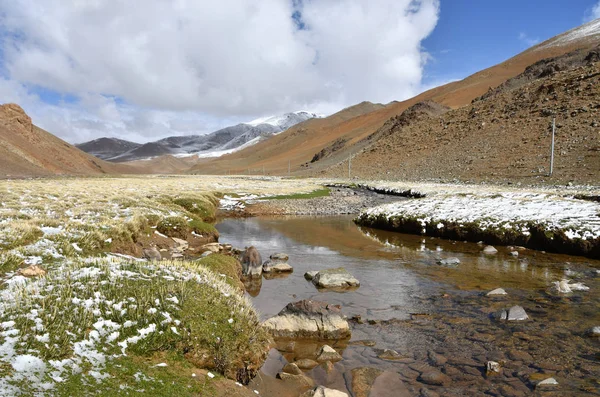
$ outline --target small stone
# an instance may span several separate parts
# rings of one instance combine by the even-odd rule
[[[541,381],[536,385],[536,389],[545,390],[557,388],[559,384],[554,378],[548,378]]]
[[[519,255],[518,251],[512,251],[508,254],[514,257],[518,257]]]
[[[586,334],[591,337],[600,337],[600,326],[596,326],[588,330]]]
[[[458,258],[454,257],[450,257],[450,258],[443,259],[439,259],[435,262],[439,265],[442,266],[450,266],[448,267],[457,266],[459,263],[460,265],[460,260]]]
[[[486,374],[487,376],[491,376],[496,375],[501,373],[501,367],[499,363],[494,361],[488,361],[486,365]]]
[[[317,271],[309,271],[304,274],[305,279],[310,280],[312,280],[317,273],[320,273]]]
[[[317,361],[320,362],[326,361],[330,361],[334,362],[342,360],[342,356],[334,349],[328,345],[324,345],[321,349],[317,358]]]
[[[282,371],[293,375],[299,375],[303,374],[302,370],[300,369],[296,363],[288,363],[283,367]]]
[[[501,288],[497,288],[487,293],[486,296],[498,296],[507,295],[506,291],[505,290]]]
[[[270,259],[274,261],[279,261],[286,262],[289,260],[289,256],[287,254],[283,253],[277,253],[270,255]]]
[[[293,267],[286,263],[277,263],[270,260],[267,260],[263,265],[263,272],[270,273],[286,273],[293,272]]]
[[[483,249],[483,253],[485,254],[492,255],[497,253],[498,251],[496,248],[490,245],[488,245]]]
[[[402,357],[397,351],[390,349],[385,349],[383,352],[378,355],[378,358],[385,360],[397,360],[402,358]]]
[[[511,321],[523,321],[529,319],[527,314],[524,309],[520,306],[514,306],[507,310],[503,310],[499,312],[495,315],[498,319],[502,320]]]
[[[337,390],[327,388],[323,386],[319,386],[314,389],[306,392],[299,397],[348,397],[348,394]]]
[[[25,277],[40,277],[46,275],[46,271],[41,267],[37,265],[31,265],[27,267],[22,269],[19,269],[17,273]]]

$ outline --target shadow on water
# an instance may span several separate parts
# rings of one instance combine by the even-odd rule
[[[226,219],[217,225],[222,242],[241,248],[254,245],[266,260],[271,253],[286,252],[295,271],[287,277],[263,279],[253,285],[249,292],[263,319],[276,315],[287,303],[303,299],[314,299],[342,305],[345,316],[359,315],[372,323],[352,324],[353,340],[367,339],[377,343],[375,348],[352,343],[339,350],[345,359],[336,364],[334,373],[327,373],[319,366],[307,374],[320,383],[345,390],[348,371],[353,368],[367,366],[398,372],[409,385],[418,381],[410,378],[407,365],[425,364],[430,350],[475,361],[482,366],[491,358],[510,360],[507,355],[512,348],[529,351],[534,361],[553,357],[565,367],[564,371],[577,371],[563,363],[578,359],[593,367],[585,367],[600,379],[600,366],[596,355],[600,344],[597,339],[582,337],[586,329],[600,324],[600,262],[581,258],[524,250],[515,258],[507,247],[497,247],[498,253],[491,256],[482,254],[483,245],[388,232],[356,227],[349,216],[329,217],[266,217],[242,219]],[[344,267],[362,282],[359,289],[349,292],[319,291],[304,278],[305,271]],[[262,372],[273,376],[287,362],[301,358],[314,358],[316,346],[297,340],[291,352],[282,346],[272,352]],[[533,319],[523,324],[499,324],[489,318],[492,312],[518,304],[524,307]],[[552,282],[564,278],[584,282],[591,290],[562,296],[551,290]],[[463,375],[454,379],[457,385],[471,385],[470,392],[488,390],[491,384],[485,377],[474,375],[470,384]],[[377,358],[379,349],[394,349],[408,357],[405,363],[393,363]],[[484,293],[500,286],[510,294],[500,299],[487,298]],[[561,370],[549,371],[534,363],[522,363],[528,370],[561,375]],[[461,262],[455,267],[439,266],[436,260],[457,257]],[[514,378],[505,374],[502,380],[514,387]],[[563,382],[581,387],[581,382],[570,378]],[[532,384],[521,376],[518,380],[531,390]],[[597,358],[593,360],[580,359],[584,356]],[[452,377],[452,369],[443,368]],[[427,316],[414,316],[422,312]]]

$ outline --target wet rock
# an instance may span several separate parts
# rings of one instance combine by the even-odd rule
[[[438,259],[436,262],[437,264],[441,266],[454,267],[461,263],[459,259],[455,257],[450,257],[452,258]]]
[[[342,356],[334,349],[328,345],[324,345],[321,349],[318,355],[317,360],[318,362],[322,362],[327,361],[336,362],[342,360]]]
[[[372,347],[376,345],[376,342],[373,340],[355,340],[357,341],[353,341],[349,342],[349,345],[352,346],[361,346]]]
[[[306,392],[299,397],[348,397],[348,394],[337,390],[327,388],[323,386],[319,386],[314,389]]]
[[[497,288],[487,293],[486,296],[500,296],[507,295],[506,291],[505,290],[501,288]]]
[[[356,397],[368,397],[371,389],[372,384],[374,383],[377,377],[384,372],[380,369],[368,367],[361,368],[356,368],[351,371],[352,377],[351,388],[352,386],[352,394]]]
[[[486,365],[486,376],[492,376],[497,375],[501,373],[501,366],[498,362],[492,361],[488,361]]]
[[[326,361],[320,364],[321,366],[325,371],[328,374],[332,373],[335,369],[334,364],[330,361]]]
[[[269,256],[272,261],[286,262],[289,260],[289,256],[287,254],[283,253],[276,253]]]
[[[446,364],[448,360],[447,359],[447,358],[442,355],[438,354],[431,350],[429,350],[427,354],[428,354],[428,358],[431,363],[436,366],[442,366]]]
[[[274,262],[270,260],[267,261],[263,263],[263,272],[268,273],[286,273],[293,272],[293,268],[288,263],[284,263]]]
[[[554,378],[548,378],[543,380],[536,384],[536,390],[552,390],[558,388],[559,384]]]
[[[20,275],[26,277],[40,277],[46,275],[47,271],[38,265],[31,265],[25,268],[21,269],[20,269],[16,272]]]
[[[509,254],[509,255],[514,257],[518,257],[519,255],[518,251],[511,251]]]
[[[498,251],[496,248],[490,245],[489,245],[485,247],[484,248],[482,252],[485,254],[490,255],[496,254]]]
[[[143,257],[151,261],[158,261],[162,260],[162,257],[160,252],[157,248],[153,246],[153,247],[143,249]]]
[[[494,315],[497,319],[507,321],[523,321],[529,319],[529,318],[524,309],[520,306],[514,306],[507,310],[506,309],[496,313]]]
[[[446,375],[436,369],[431,369],[424,372],[417,378],[418,381],[429,385],[443,386],[447,386],[451,383],[451,379]]]
[[[313,279],[315,275],[319,273],[319,271],[309,271],[304,274],[305,279],[309,280],[309,281]]]
[[[310,388],[315,386],[314,380],[307,376],[302,373],[297,375],[284,372],[281,372],[276,375],[277,378],[287,382],[293,382],[296,387],[302,389]]]
[[[300,375],[303,373],[296,363],[288,363],[283,367],[282,371],[289,374],[296,375]]]
[[[398,360],[403,358],[397,351],[390,349],[386,349],[378,355],[378,358],[385,360]]]
[[[411,396],[406,386],[402,380],[399,374],[393,371],[385,371],[377,377],[371,387],[368,397],[406,397]]]
[[[360,282],[355,278],[354,278],[345,268],[342,267],[338,268],[321,270],[313,277],[312,281],[315,286],[322,288],[341,288],[356,287],[360,286]]]
[[[318,366],[320,364],[314,360],[308,359],[300,359],[294,362],[295,365],[304,370],[309,370],[314,368]]]
[[[329,339],[345,339],[350,337],[351,333],[348,322],[342,314],[340,305],[331,305],[325,302],[309,300],[304,300],[288,304],[278,315],[267,320],[262,324],[276,337],[294,338]]]
[[[240,261],[242,265],[242,274],[249,277],[254,278],[260,278],[262,274],[263,264],[261,256],[257,249],[255,247],[251,246],[244,251],[240,256]]]

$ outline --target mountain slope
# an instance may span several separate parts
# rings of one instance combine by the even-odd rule
[[[62,140],[32,124],[31,118],[17,104],[5,104],[0,106],[0,177],[11,177],[61,175],[86,175],[116,173],[128,173],[133,171],[128,167],[118,166],[98,159],[82,151]]]
[[[588,49],[594,46],[600,38],[600,21],[594,21],[555,37],[525,51],[504,62],[477,73],[462,80],[431,89],[413,98],[360,112],[352,117],[336,121],[330,118],[323,119],[318,122],[304,123],[302,129],[292,128],[274,138],[245,150],[210,161],[201,162],[193,168],[193,173],[245,172],[265,168],[265,173],[278,174],[287,174],[287,162],[291,162],[292,171],[301,174],[319,175],[335,162],[310,163],[311,159],[322,150],[334,144],[335,140],[344,141],[344,145],[336,151],[339,160],[364,149],[368,145],[363,141],[375,132],[391,118],[399,115],[413,105],[429,100],[448,107],[457,108],[469,105],[472,100],[483,95],[489,90],[520,74],[530,65],[545,58],[559,56],[577,49]]]
[[[116,138],[108,138],[105,137],[75,145],[79,149],[103,160],[107,160],[114,157],[121,155],[129,151],[140,147],[141,144]]]

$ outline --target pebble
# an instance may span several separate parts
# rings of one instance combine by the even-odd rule
[[[547,389],[551,389],[555,388],[560,384],[553,378],[548,378],[541,381],[536,385],[536,389],[542,389],[540,390]]]
[[[486,254],[491,254],[489,255],[495,254],[499,251],[494,247],[490,245],[488,245],[483,249],[483,253]]]
[[[497,288],[487,293],[486,296],[496,296],[507,295],[506,291],[504,289],[500,288]]]

